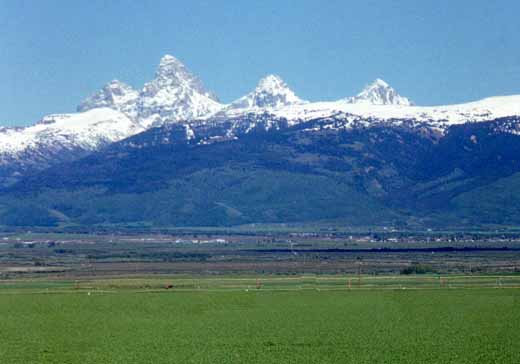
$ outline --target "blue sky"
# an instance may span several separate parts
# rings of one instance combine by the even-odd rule
[[[202,79],[207,88],[214,90],[225,103],[239,97],[254,87],[260,78],[269,73],[279,73],[300,97],[311,100],[331,100],[353,95],[376,77],[384,78],[402,94],[423,105],[464,102],[494,95],[520,94],[520,1],[461,0],[337,1],[270,1],[132,1],[0,0],[0,125],[25,125],[35,122],[45,114],[74,111],[80,101],[112,79],[117,78],[139,88],[152,77],[160,57],[167,53],[175,55]]]

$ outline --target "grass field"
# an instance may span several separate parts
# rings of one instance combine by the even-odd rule
[[[516,288],[520,289],[520,274],[506,275],[436,275],[438,274],[384,276],[364,275],[320,275],[306,274],[289,276],[279,275],[262,275],[185,276],[185,275],[167,276],[156,275],[150,276],[81,277],[76,279],[65,279],[33,278],[0,280],[0,294],[33,293],[40,293],[44,294],[69,292],[116,293],[123,291],[138,293],[146,293],[161,292],[168,288],[177,291],[242,291],[259,289],[263,291],[311,290],[326,291],[337,290],[341,291],[350,290],[445,289]]]
[[[36,281],[0,283],[0,364],[37,363],[289,363],[520,363],[520,289],[497,285],[497,277],[480,277],[480,285],[441,287],[422,286],[424,289],[394,289],[398,287],[422,288],[402,278],[392,286],[369,286],[365,277],[366,289],[345,289],[345,278],[335,288],[330,282],[320,287],[316,278],[302,277],[297,284],[263,279],[261,289],[254,288],[256,278],[210,280],[185,278],[172,281],[175,288],[168,290],[158,288],[169,279],[120,279],[93,281]],[[454,283],[463,278],[452,277]]]

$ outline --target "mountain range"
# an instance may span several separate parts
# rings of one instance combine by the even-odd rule
[[[77,113],[49,115],[30,127],[0,129],[0,225],[80,225],[207,226],[258,223],[325,223],[368,226],[383,225],[416,227],[433,226],[449,227],[483,225],[490,226],[510,226],[520,222],[520,174],[520,96],[494,97],[466,104],[422,107],[414,104],[381,79],[377,79],[355,96],[333,101],[312,102],[300,99],[278,75],[268,75],[248,94],[228,104],[223,104],[175,56],[162,57],[154,78],[139,91],[115,79],[79,104]]]

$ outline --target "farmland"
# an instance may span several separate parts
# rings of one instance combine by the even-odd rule
[[[0,280],[47,277],[52,279],[73,280],[85,278],[160,275],[208,275],[212,276],[239,275],[296,275],[307,274],[330,275],[398,275],[402,273],[432,273],[444,275],[471,275],[516,274],[520,272],[520,238],[518,233],[489,235],[483,234],[438,233],[425,235],[396,233],[359,234],[345,233],[296,234],[284,232],[256,232],[214,233],[198,232],[126,235],[122,234],[5,234],[0,241]]]
[[[482,287],[413,289],[413,280],[408,283],[409,289],[354,288],[318,289],[303,277],[296,286],[281,282],[256,288],[254,278],[244,278],[244,282],[232,286],[218,285],[218,279],[197,279],[203,288],[181,286],[182,281],[164,277],[81,282],[78,288],[74,282],[50,281],[27,281],[13,282],[0,290],[0,355],[3,363],[324,363],[519,363],[520,355],[517,345],[520,335],[520,290],[514,288]],[[163,282],[174,282],[173,289],[162,289]]]
[[[216,234],[193,232],[186,234],[116,235],[112,234],[5,234],[0,245],[0,363],[82,363],[382,363],[519,363],[520,353],[516,345],[520,337],[520,243],[517,235],[460,235],[419,236],[377,237],[373,235],[293,235],[285,233]]]

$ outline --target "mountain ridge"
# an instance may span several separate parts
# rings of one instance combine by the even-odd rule
[[[276,179],[278,172],[288,179],[284,188],[290,187],[290,175],[311,185],[302,188],[308,196],[313,192],[307,188],[323,178],[341,181],[345,194],[355,194],[358,202],[366,198],[395,216],[401,213],[393,210],[391,196],[403,186],[417,190],[410,205],[434,206],[425,194],[449,196],[439,200],[445,202],[475,188],[484,188],[489,181],[482,175],[470,182],[474,172],[468,170],[460,177],[458,171],[465,168],[502,178],[515,171],[514,144],[520,133],[520,96],[496,97],[459,105],[423,107],[414,105],[379,78],[354,97],[330,102],[310,102],[299,98],[279,76],[269,75],[263,78],[251,92],[229,104],[223,104],[174,56],[166,56],[161,59],[154,78],[139,91],[117,80],[110,82],[79,105],[79,113],[48,115],[36,124],[25,128],[0,128],[0,190],[34,192],[39,180],[61,179],[48,173],[77,168],[94,175],[84,176],[86,180],[98,180],[100,170],[83,165],[92,154],[109,170],[116,168],[111,163],[136,163],[137,170],[122,171],[104,178],[120,179],[119,183],[128,184],[125,173],[136,173],[149,167],[158,170],[129,178],[137,180],[152,176],[160,188],[171,183],[161,165],[152,163],[155,146],[175,145],[174,152],[192,161],[189,150],[243,176],[224,157],[234,160],[230,154],[216,160],[211,154],[205,155],[202,150],[224,150],[241,155],[240,160],[254,176],[258,167],[260,178]],[[442,183],[461,184],[462,189],[453,188],[450,193],[418,187],[423,183],[448,187]],[[197,158],[193,167],[202,175],[219,170]],[[296,196],[292,196],[304,206],[308,206],[317,216],[324,216],[320,209],[325,208],[317,199],[312,207]],[[397,177],[414,169],[425,173],[424,181],[416,181],[413,173],[405,178]],[[439,176],[424,172],[424,166],[435,159]],[[422,157],[414,150],[437,150],[443,158],[433,155]],[[268,216],[258,211],[234,222],[253,222],[255,216]],[[162,154],[162,148],[158,154],[178,167],[185,162]],[[389,147],[385,144],[377,148],[371,145],[378,140],[387,140]],[[185,177],[175,175],[176,183],[195,172],[189,168]],[[197,193],[202,195],[205,188],[215,188],[191,181],[201,188]],[[477,166],[494,160],[486,171]],[[483,141],[487,141],[484,154],[478,149]],[[132,162],[123,157],[129,153],[135,158]],[[253,166],[245,163],[249,158],[257,163]],[[297,142],[282,142],[288,136]],[[213,207],[221,212],[217,199]],[[195,204],[200,207],[205,204],[201,199]],[[461,130],[471,130],[473,134],[464,134]],[[270,148],[277,151],[275,160]],[[342,145],[336,145],[338,139],[344,140]],[[460,165],[453,165],[452,160],[460,161]],[[397,203],[397,209],[406,208]],[[495,176],[493,170],[502,171]],[[235,179],[225,174],[224,178]],[[502,142],[504,146],[492,144]]]
[[[428,129],[418,130],[414,124],[398,125],[379,123],[349,128],[341,128],[342,119],[316,119],[292,125],[281,119],[272,127],[272,118],[248,120],[244,119],[215,123],[169,124],[140,133],[76,160],[66,162],[25,178],[0,192],[0,220],[21,211],[24,217],[34,208],[58,212],[67,218],[66,222],[83,225],[110,224],[150,224],[154,226],[225,226],[254,223],[279,223],[335,221],[351,226],[449,227],[489,224],[513,224],[520,221],[520,210],[501,202],[499,186],[511,184],[509,194],[520,194],[520,184],[516,184],[520,170],[520,135],[502,131],[496,126],[520,123],[514,117],[483,122],[453,125],[443,134],[436,134]],[[473,199],[477,191],[487,191],[485,212]],[[191,129],[191,137],[186,139],[186,128]],[[18,224],[28,224],[28,220],[16,220]],[[250,123],[256,126],[252,129],[246,127]]]

